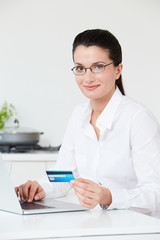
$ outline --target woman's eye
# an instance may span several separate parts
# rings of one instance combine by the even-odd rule
[[[77,66],[76,65],[75,70],[79,72],[84,71],[84,67],[82,66]]]
[[[94,67],[97,69],[103,69],[104,67],[104,65],[100,64],[98,64]]]

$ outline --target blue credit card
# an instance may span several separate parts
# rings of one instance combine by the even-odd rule
[[[70,181],[75,179],[73,174],[72,171],[57,171],[50,170],[46,171],[48,178],[50,182],[70,182]]]

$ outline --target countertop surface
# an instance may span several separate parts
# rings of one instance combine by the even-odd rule
[[[25,216],[0,211],[0,239],[45,239],[55,239],[59,238],[66,239],[70,238],[73,239],[85,238],[90,239],[100,239],[105,236],[106,237],[102,239],[160,239],[160,220],[155,218],[151,217],[135,212],[127,210],[112,210],[106,211],[97,206],[95,209],[82,212],[55,213],[45,214],[41,214]],[[65,198],[67,201],[78,202],[73,200],[73,195],[72,198],[68,197],[61,198],[64,202]]]
[[[35,239],[57,237],[67,238],[68,237],[101,236],[128,235],[155,234],[160,234],[160,220],[137,213],[126,210],[118,210],[106,211],[99,209],[90,210],[83,212],[57,213],[32,215],[28,216],[23,216],[4,212],[0,212],[0,239],[30,239],[28,238]],[[137,237],[134,239],[138,239]]]
[[[59,151],[55,152],[50,152],[36,151],[38,152],[21,153],[2,153],[2,156],[4,160],[8,161],[12,161],[16,162],[21,161],[55,161],[57,160],[58,152]]]

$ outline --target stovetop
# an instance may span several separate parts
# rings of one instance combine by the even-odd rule
[[[61,146],[62,145],[56,146],[49,146],[45,147],[38,145],[17,145],[13,146],[5,145],[0,145],[0,152],[5,153],[25,153],[41,151],[46,152],[54,152],[59,151],[59,150]]]

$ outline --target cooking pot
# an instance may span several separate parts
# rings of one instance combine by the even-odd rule
[[[19,145],[34,145],[38,143],[40,139],[40,135],[44,133],[40,132],[39,132],[33,129],[24,127],[20,127],[19,124],[18,120],[15,120],[14,122],[14,126],[12,127],[6,127],[1,130],[0,131],[0,145],[8,145],[12,146]]]

